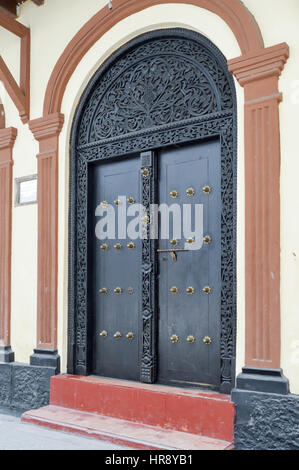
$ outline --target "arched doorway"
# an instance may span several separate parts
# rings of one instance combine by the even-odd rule
[[[73,123],[71,157],[69,301],[69,342],[68,369],[69,373],[106,375],[151,383],[158,381],[164,383],[203,386],[229,393],[234,381],[235,331],[235,241],[236,219],[236,105],[234,85],[224,57],[212,43],[198,33],[180,29],[154,31],[134,39],[111,57],[94,76],[82,97]],[[192,199],[204,207],[204,227],[207,244],[196,252],[169,244],[176,240],[154,240],[149,237],[135,242],[132,250],[128,249],[129,239],[116,240],[119,250],[111,243],[100,243],[94,235],[96,207],[103,201],[114,202],[123,193],[129,199],[140,202],[147,209],[153,204],[176,202],[181,208]],[[107,244],[108,250],[100,249]]]

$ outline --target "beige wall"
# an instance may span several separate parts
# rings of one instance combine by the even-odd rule
[[[12,280],[11,303],[12,314],[11,321],[11,340],[16,360],[20,362],[28,362],[35,346],[36,336],[36,310],[37,288],[37,204],[20,207],[14,207],[15,195],[15,189],[13,185],[12,239]],[[33,137],[27,126],[22,125],[17,111],[7,94],[3,91],[3,87],[0,82],[0,95],[4,105],[7,127],[13,126],[19,129],[13,152],[14,163],[13,170],[13,178],[37,174],[36,154],[38,153],[38,144]]]
[[[292,392],[299,393],[299,288],[299,259],[299,220],[298,215],[299,188],[298,181],[299,167],[296,149],[297,126],[296,117],[299,107],[299,92],[295,97],[296,78],[299,82],[299,2],[295,0],[245,0],[245,4],[254,15],[261,28],[267,47],[285,41],[289,43],[291,50],[291,57],[281,78],[280,87],[285,99],[281,105],[282,158],[281,193],[282,233],[282,366],[291,383]],[[168,4],[149,8],[122,21],[106,34],[92,47],[79,64],[68,84],[62,104],[62,111],[65,115],[65,125],[60,136],[59,177],[59,235],[58,342],[64,371],[66,362],[67,326],[67,295],[68,185],[68,168],[70,128],[77,103],[91,76],[104,60],[122,44],[140,33],[158,28],[183,27],[198,31],[213,41],[228,59],[241,55],[239,47],[231,31],[223,21],[212,13],[190,5]],[[20,8],[20,21],[31,28],[32,47],[31,64],[31,119],[41,117],[44,93],[53,67],[67,44],[82,25],[105,4],[107,0],[63,0],[46,0],[44,7],[37,8],[32,2],[26,3]],[[36,320],[36,245],[37,205],[13,208],[12,306],[12,346],[16,353],[16,360],[27,362],[35,344]],[[237,372],[244,364],[244,320],[245,316],[244,281],[244,163],[243,140],[243,91],[236,82],[238,105],[238,256],[237,315],[238,320],[237,357]],[[30,175],[36,172],[36,157],[38,147],[26,125],[22,125],[15,108],[5,91],[0,87],[0,95],[5,107],[7,121],[5,125],[18,127],[19,132],[14,151],[14,177]],[[17,80],[19,55],[18,41],[9,33],[0,30],[0,50]]]

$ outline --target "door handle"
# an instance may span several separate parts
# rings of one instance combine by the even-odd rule
[[[191,250],[185,249],[156,249],[157,253],[167,253],[184,252],[188,252]]]

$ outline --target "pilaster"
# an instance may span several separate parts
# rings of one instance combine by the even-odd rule
[[[57,286],[58,220],[58,138],[64,122],[64,116],[59,113],[55,113],[29,122],[29,126],[35,138],[39,142],[40,152],[37,156],[38,162],[38,262],[37,315],[37,346],[29,361],[33,365],[50,365],[59,369],[59,356],[57,352]]]
[[[280,320],[280,139],[279,106],[282,96],[278,88],[279,77],[289,56],[289,47],[283,43],[236,59],[229,61],[229,69],[244,88],[245,98],[245,247],[246,263],[245,267],[246,299],[246,329],[245,360],[246,364],[244,381],[239,375],[239,384],[254,390],[264,389],[265,379],[271,377],[274,392],[277,379],[282,381],[284,392],[288,393],[288,386],[280,368],[280,347],[281,343]],[[258,374],[263,375],[259,386],[257,379]]]
[[[17,130],[13,127],[0,129],[0,228],[1,226],[0,235],[0,362],[14,362],[14,354],[11,349],[10,343],[11,323],[11,247],[12,225],[12,169],[13,163],[12,150],[17,134]]]

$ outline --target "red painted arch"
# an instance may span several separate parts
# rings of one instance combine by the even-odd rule
[[[53,113],[60,112],[62,99],[68,82],[75,69],[88,50],[110,29],[121,20],[133,14],[155,5],[171,3],[189,4],[203,8],[212,12],[224,20],[228,25],[234,34],[237,40],[243,56],[264,48],[264,44],[261,32],[254,18],[249,11],[240,0],[129,0],[114,0],[112,12],[107,5],[91,18],[79,31],[69,43],[60,57],[53,70],[47,86],[44,102],[43,114],[46,116]]]

